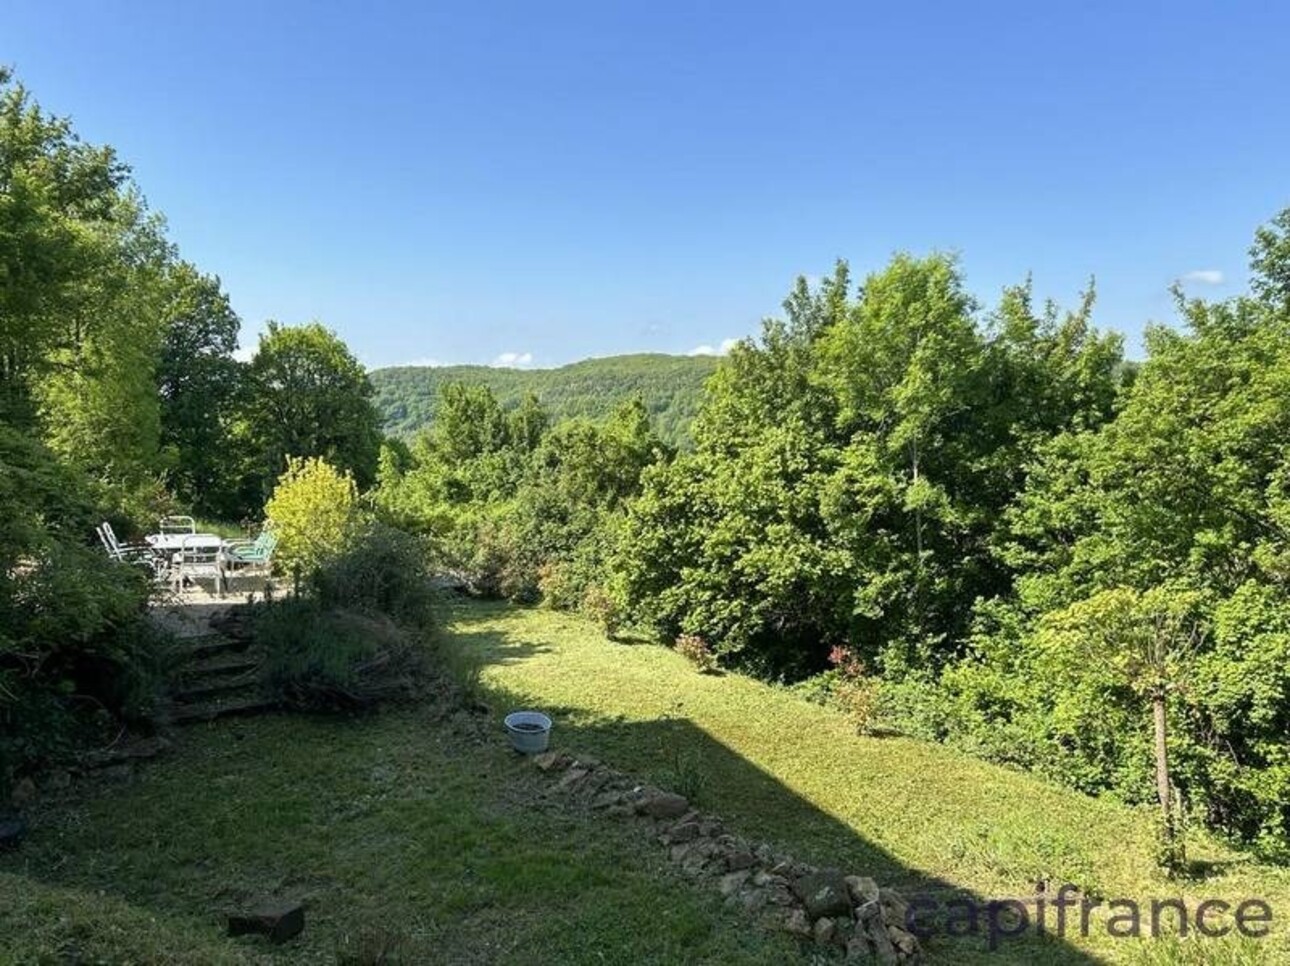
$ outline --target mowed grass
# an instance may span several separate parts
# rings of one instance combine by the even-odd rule
[[[990,952],[982,938],[938,940],[929,946],[934,962],[1290,963],[1290,870],[1263,865],[1196,832],[1188,838],[1194,876],[1171,882],[1155,870],[1152,813],[1058,788],[1033,776],[975,760],[945,747],[913,740],[861,738],[840,714],[741,675],[699,675],[680,655],[654,645],[612,643],[585,621],[570,615],[461,601],[452,607],[447,642],[462,661],[475,666],[482,688],[503,704],[547,709],[556,720],[556,741],[602,757],[619,767],[692,793],[742,834],[777,843],[811,862],[867,873],[912,893],[963,890],[980,898],[1033,897],[1039,880],[1051,891],[1067,881],[1094,895],[1140,901],[1148,935],[1150,899],[1183,898],[1191,909],[1204,899],[1264,899],[1273,909],[1273,934],[1265,939],[1240,941],[1170,936],[1172,916],[1164,915],[1161,939],[1109,939],[1102,913],[1095,909],[1089,938],[1010,940]]]
[[[714,896],[688,887],[665,862],[663,850],[630,827],[602,821],[536,795],[548,784],[507,748],[503,737],[442,720],[434,706],[417,706],[357,719],[270,717],[190,729],[168,757],[149,764],[127,785],[104,779],[77,784],[61,802],[46,802],[35,812],[33,834],[18,852],[0,856],[0,963],[239,963],[243,962],[564,963],[646,962],[777,963],[795,955],[795,946],[758,935]],[[224,909],[261,894],[305,899],[308,922],[303,937],[279,948],[257,938],[229,939],[222,935]]]

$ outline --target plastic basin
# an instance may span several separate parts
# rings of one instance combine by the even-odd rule
[[[514,750],[526,754],[538,754],[548,749],[552,721],[547,715],[534,711],[517,711],[507,715],[503,721]]]

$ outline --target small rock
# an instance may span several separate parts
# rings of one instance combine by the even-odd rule
[[[811,923],[806,912],[799,908],[794,908],[789,913],[785,922],[784,930],[792,934],[804,937],[810,937],[812,933]]]
[[[735,893],[747,882],[750,877],[750,872],[746,870],[741,870],[727,873],[721,877],[719,884],[719,890],[723,896],[729,896]]]
[[[584,769],[573,767],[568,770],[561,779],[556,787],[562,790],[566,790],[575,785],[587,776],[588,772]]]
[[[280,944],[300,934],[304,928],[304,907],[300,902],[267,901],[243,912],[228,914],[228,936],[238,936],[248,934],[265,935],[273,944]]]
[[[866,934],[873,949],[878,962],[885,964],[893,964],[899,961],[899,956],[895,947],[891,940],[881,915],[871,918],[866,924]]]
[[[853,902],[858,905],[867,902],[880,900],[880,889],[873,878],[861,876],[847,876],[846,880]]]
[[[765,908],[768,903],[767,896],[762,890],[752,889],[744,892],[740,899],[740,903],[745,912],[749,914],[758,912]]]
[[[771,887],[771,886],[788,888],[788,880],[781,876],[768,871],[760,871],[755,874],[754,883],[760,887]]]
[[[827,916],[849,914],[851,910],[851,901],[847,883],[840,873],[826,871],[805,874],[793,883],[793,891],[801,900],[812,919]]]
[[[846,943],[846,960],[872,961],[874,953],[872,947],[865,936],[861,934],[854,937]]]
[[[918,942],[915,936],[899,926],[893,925],[888,925],[887,930],[890,939],[899,950],[907,955],[914,955],[918,950]]]
[[[644,799],[637,807],[638,811],[653,818],[659,819],[678,818],[688,810],[688,801],[682,796],[667,792],[661,792]]]
[[[11,802],[13,807],[21,809],[25,807],[37,798],[37,787],[31,778],[25,777],[15,783],[11,796]]]
[[[605,810],[604,814],[615,819],[625,819],[634,817],[635,813],[634,807],[630,804],[622,803],[623,804],[612,805]]]
[[[814,939],[817,944],[824,945],[830,945],[834,943],[837,932],[837,927],[833,918],[827,917],[822,917],[816,921],[812,930]]]
[[[675,863],[681,862],[695,849],[692,842],[673,845],[670,852],[671,861]]]
[[[749,869],[756,864],[756,860],[753,854],[746,850],[738,850],[727,853],[726,858],[726,865],[729,870],[734,871],[745,869]]]
[[[855,918],[858,923],[862,924],[866,924],[873,920],[881,920],[882,916],[882,910],[878,900],[870,900],[857,906],[855,910]]]
[[[578,790],[582,795],[587,796],[592,795],[605,789],[610,784],[611,778],[607,772],[602,771],[588,772],[588,777],[581,783]]]
[[[707,858],[697,851],[690,851],[681,862],[681,871],[685,874],[692,877],[698,876],[702,874],[707,863]]]
[[[879,900],[888,918],[898,922],[905,922],[908,910],[908,903],[900,893],[893,889],[879,889]]]
[[[592,809],[602,809],[623,803],[623,797],[621,792],[611,790],[601,793],[592,801],[591,805]]]
[[[675,826],[664,835],[669,843],[682,843],[694,841],[700,837],[700,826],[696,823],[691,822]]]
[[[786,886],[772,886],[764,891],[768,904],[783,907],[791,907],[797,904],[797,900],[790,889]]]
[[[719,820],[709,819],[700,823],[699,828],[700,835],[707,837],[715,837],[721,835],[725,828]]]
[[[589,756],[579,756],[574,764],[577,767],[583,768],[589,771],[599,768],[601,764],[600,760]]]
[[[568,756],[558,751],[552,750],[535,755],[532,760],[536,767],[541,771],[546,772],[563,767],[569,763]]]

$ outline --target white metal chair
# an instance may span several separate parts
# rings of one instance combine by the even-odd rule
[[[152,570],[154,574],[159,574],[164,568],[164,563],[148,545],[120,544],[109,522],[104,521],[95,530],[109,557],[117,562],[145,566]]]
[[[221,546],[218,542],[212,542],[208,536],[193,535],[185,538],[179,551],[175,555],[169,575],[176,592],[182,591],[184,583],[188,581],[196,582],[205,579],[212,579],[216,595],[222,597],[224,593],[225,574]]]
[[[174,515],[161,517],[159,524],[159,532],[163,534],[196,534],[195,520],[192,516]]]

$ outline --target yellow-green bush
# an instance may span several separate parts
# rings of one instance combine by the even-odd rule
[[[356,485],[352,477],[319,458],[289,458],[287,468],[278,481],[265,509],[266,517],[278,536],[277,568],[289,574],[297,569],[309,575],[327,561],[339,555],[353,537],[362,518]]]

